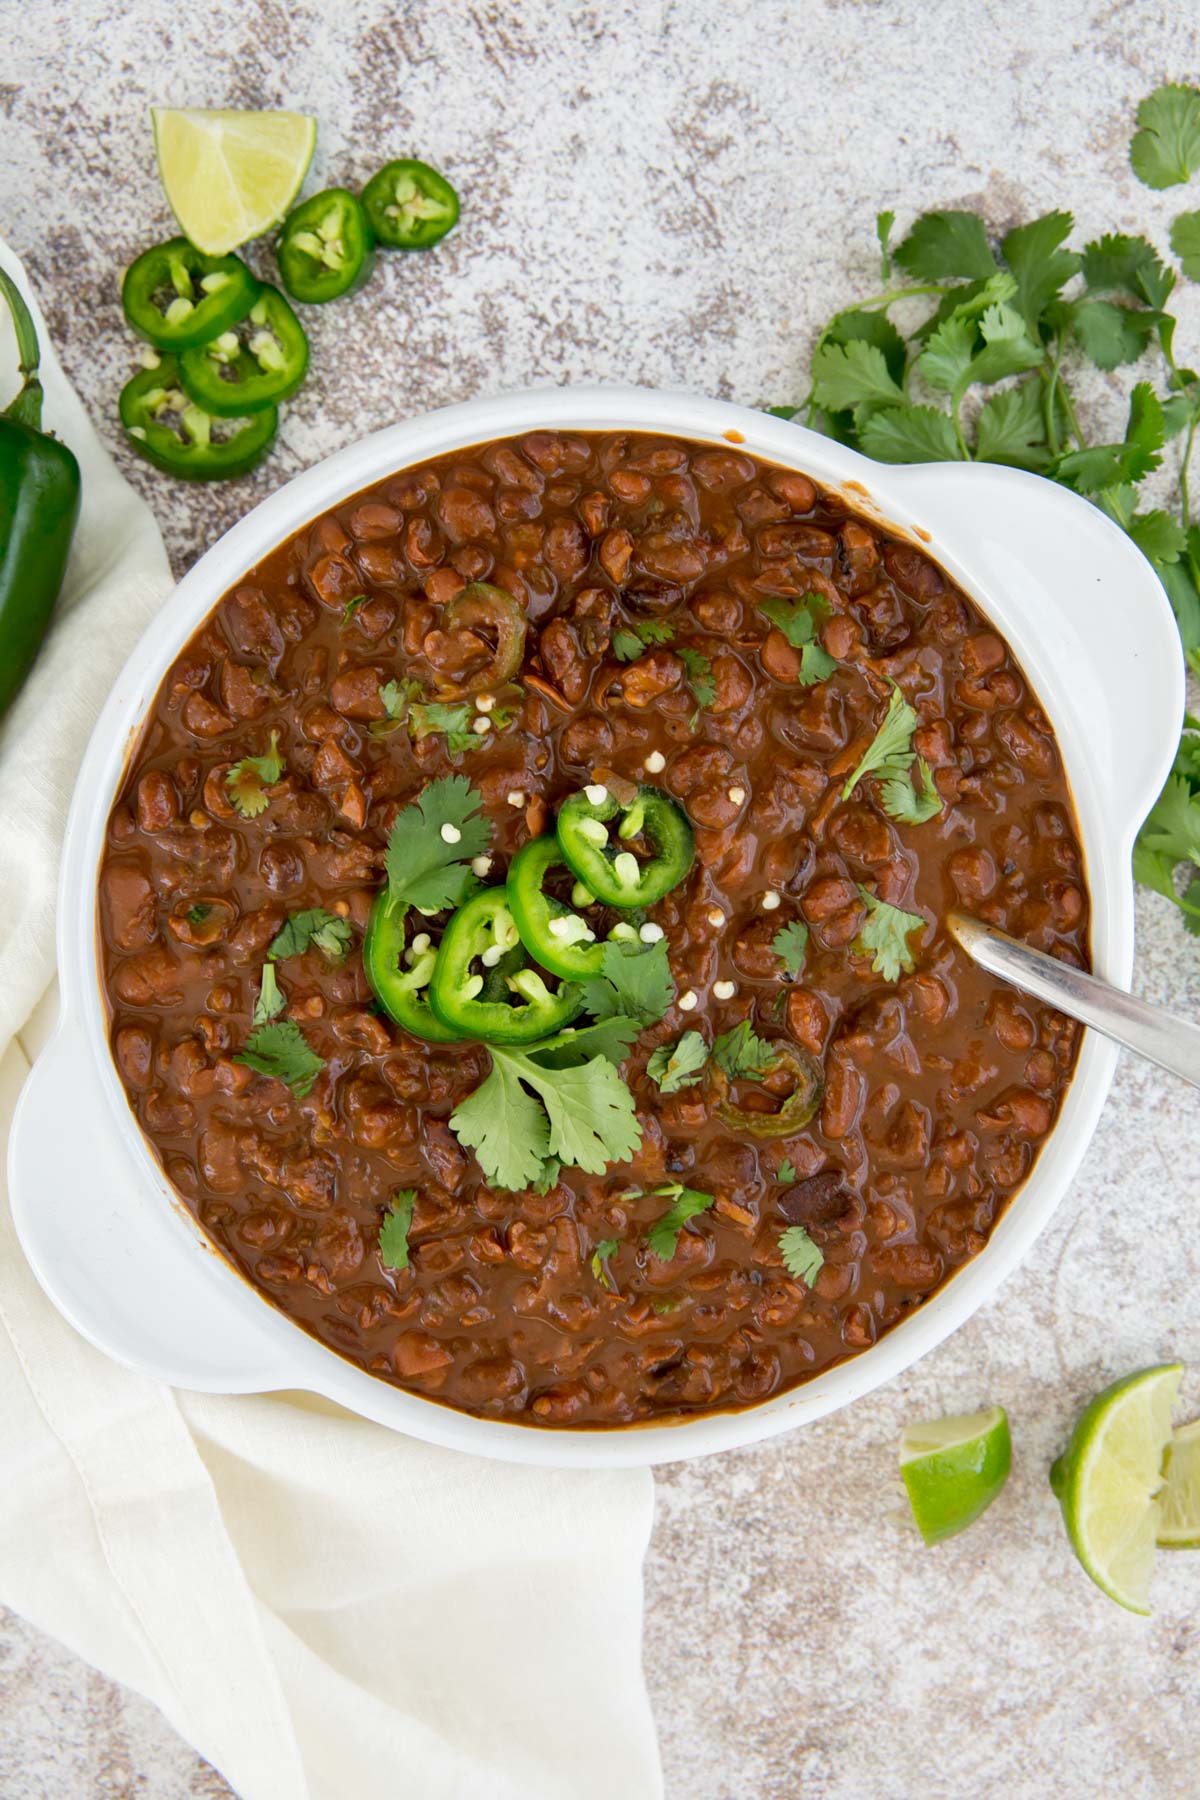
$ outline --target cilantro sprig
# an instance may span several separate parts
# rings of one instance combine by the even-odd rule
[[[483,797],[464,776],[453,775],[430,783],[417,800],[400,811],[390,831],[385,858],[390,904],[411,905],[428,914],[460,905],[476,883],[469,862],[489,847],[492,827],[480,812]]]
[[[393,1195],[389,1208],[381,1223],[376,1251],[383,1266],[397,1272],[407,1269],[410,1265],[410,1254],[408,1236],[411,1226],[417,1191],[403,1188]]]
[[[341,961],[353,940],[353,928],[349,921],[320,907],[303,910],[290,916],[268,947],[267,956],[272,961],[302,954],[313,944],[331,962]]]
[[[798,921],[792,921],[781,928],[772,941],[772,950],[781,960],[788,976],[794,980],[801,974],[806,959],[809,936],[808,926]]]
[[[825,1260],[823,1253],[803,1225],[793,1225],[783,1230],[778,1241],[784,1263],[790,1275],[811,1287]]]
[[[282,1080],[298,1098],[304,1098],[310,1091],[325,1065],[324,1061],[310,1046],[295,1020],[274,1020],[260,1025],[249,1034],[243,1050],[234,1060],[266,1076]]]
[[[898,686],[893,683],[887,711],[875,737],[842,789],[842,800],[848,800],[860,780],[872,775],[879,781],[881,802],[888,814],[900,822],[918,824],[927,821],[942,811],[942,802],[927,762],[914,754],[912,740],[918,721],[917,713],[906,700]]]
[[[669,966],[665,938],[649,946],[626,949],[618,943],[606,943],[602,959],[602,974],[583,983],[587,1008],[600,1022],[619,1015],[634,1020],[643,1027],[660,1021],[674,1000],[676,990]]]
[[[690,690],[696,705],[689,724],[693,730],[700,711],[710,708],[716,700],[717,692],[710,659],[700,651],[680,645],[676,652],[684,665]]]
[[[714,1206],[714,1195],[689,1188],[677,1181],[655,1188],[652,1192],[655,1197],[669,1197],[672,1203],[661,1216],[648,1227],[645,1235],[647,1246],[654,1257],[664,1262],[670,1262],[675,1254],[680,1233],[687,1222]],[[630,1198],[646,1198],[639,1193]]]
[[[626,663],[636,660],[650,647],[670,642],[674,638],[675,628],[668,620],[644,619],[614,630],[611,643],[613,653],[620,662]]]
[[[709,1054],[708,1045],[699,1031],[691,1030],[684,1033],[674,1045],[663,1045],[653,1052],[647,1062],[647,1073],[657,1084],[662,1094],[669,1094],[693,1085],[701,1079]]]
[[[266,790],[278,783],[286,767],[286,761],[279,748],[279,732],[273,729],[270,734],[268,751],[262,755],[245,757],[236,762],[226,771],[225,781],[232,805],[243,818],[256,818],[266,811],[269,804],[269,796]]]
[[[906,912],[884,901],[860,884],[859,893],[867,909],[867,917],[854,944],[857,953],[871,957],[873,970],[890,982],[897,981],[901,973],[911,973],[915,968],[915,957],[911,944],[912,934],[924,929],[926,922],[923,916]]]
[[[759,601],[759,608],[783,634],[790,645],[802,652],[798,679],[801,686],[811,686],[829,677],[837,668],[837,662],[817,640],[817,631],[820,624],[830,616],[831,608],[824,596],[816,592],[810,592],[802,598],[791,600],[776,596]]]
[[[1110,231],[1073,248],[1074,218],[1060,209],[1017,225],[997,242],[977,213],[948,209],[923,213],[897,242],[890,211],[876,217],[882,290],[837,313],[821,330],[812,354],[809,391],[798,407],[771,407],[775,416],[799,419],[884,462],[986,460],[1040,472],[1087,496],[1125,530],[1147,557],[1171,599],[1189,668],[1200,675],[1200,525],[1193,517],[1189,469],[1200,424],[1200,373],[1175,354],[1176,318],[1168,307],[1179,276],[1146,237]],[[1134,874],[1178,905],[1190,929],[1200,916],[1191,802],[1200,802],[1192,726],[1177,766],[1139,841]],[[1139,105],[1129,160],[1138,179],[1158,190],[1185,183],[1200,171],[1200,87],[1173,84],[1158,88]],[[1135,382],[1123,423],[1110,433],[1084,431],[1072,386],[1081,363],[1108,372],[1152,358],[1160,365],[1155,378]],[[894,817],[913,824],[935,813],[933,775],[919,762],[901,787],[889,784],[881,796]],[[1140,485],[1160,467],[1171,440],[1178,440],[1179,512],[1144,504]],[[1169,245],[1187,279],[1200,280],[1200,208],[1176,215]]]

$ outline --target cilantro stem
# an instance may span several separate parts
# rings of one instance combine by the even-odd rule
[[[903,299],[935,295],[943,296],[955,290],[944,284],[918,284],[895,289],[890,289],[862,301],[855,303],[853,307],[843,309],[843,312],[855,312],[880,308],[885,310],[892,304]]]
[[[1191,526],[1191,514],[1188,478],[1189,468],[1197,427],[1197,419],[1194,414],[1189,422],[1179,475],[1179,483],[1181,502],[1181,516],[1183,528],[1186,532]]]
[[[1045,386],[1044,409],[1047,443],[1052,455],[1056,457],[1061,454],[1062,446],[1058,430],[1056,398],[1062,354],[1062,340],[1060,335],[1055,337],[1053,358],[1048,374],[1044,366],[1041,372]]]
[[[961,420],[961,395],[955,391],[952,397],[952,411],[953,423],[959,450],[960,457],[964,460],[973,460],[967,446]]]

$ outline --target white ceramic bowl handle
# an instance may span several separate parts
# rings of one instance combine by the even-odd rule
[[[294,1366],[273,1339],[272,1320],[245,1314],[227,1271],[194,1230],[181,1230],[165,1180],[156,1193],[114,1132],[111,1109],[93,1068],[81,1023],[66,1019],[31,1071],[19,1099],[10,1139],[9,1172],[14,1224],[25,1255],[44,1289],[70,1323],[88,1340],[119,1361],[179,1387],[218,1392],[261,1392],[295,1385]]]
[[[1159,791],[1169,767],[1169,731],[1182,723],[1185,694],[1184,669],[1177,627],[1162,585],[1131,539],[1091,503],[1051,481],[1019,470],[974,464],[959,466],[913,467],[897,472],[913,517],[932,535],[932,554],[958,560],[984,607],[1023,653],[1019,630],[1010,627],[992,596],[1044,588],[1048,602],[1037,617],[1039,688],[1071,715],[1091,758],[1111,825],[1128,846]]]

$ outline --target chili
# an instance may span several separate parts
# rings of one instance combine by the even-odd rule
[[[306,304],[322,304],[357,292],[369,278],[375,259],[375,238],[362,201],[345,188],[333,187],[316,194],[294,209],[285,220],[275,249],[282,283],[293,299]]]
[[[32,317],[14,281],[0,268],[0,290],[14,322],[22,386],[0,417],[0,647],[0,718],[4,714],[26,677],[48,628],[61,587],[80,505],[82,475],[72,450],[41,429],[43,391],[39,376],[39,346]]]
[[[122,305],[127,322],[136,334],[158,349],[176,351],[202,344],[237,324],[252,309],[260,284],[237,255],[208,256],[181,236],[145,251],[128,268],[122,281]]]
[[[710,1065],[709,1077],[716,1095],[716,1114],[736,1133],[762,1140],[769,1140],[790,1137],[808,1125],[820,1107],[824,1091],[824,1079],[820,1064],[806,1051],[783,1041],[776,1043],[774,1060],[761,1072],[768,1077],[784,1071],[794,1077],[795,1086],[777,1111],[762,1111],[740,1106],[730,1098],[731,1088],[728,1076],[715,1062]]]
[[[453,228],[460,214],[457,193],[446,179],[429,165],[414,159],[400,159],[389,162],[368,181],[361,198],[377,242],[389,249],[416,250],[434,246]]]
[[[502,687],[519,670],[523,656],[527,630],[526,620],[514,597],[505,590],[486,582],[472,582],[445,606],[442,624],[444,635],[460,640],[478,639],[481,649],[490,649],[486,662],[462,680],[439,689],[445,698],[457,698]]]
[[[184,350],[178,358],[182,385],[193,403],[216,417],[243,417],[273,406],[294,394],[305,379],[310,358],[307,336],[285,298],[273,287],[263,286],[245,319],[201,345]]]
[[[241,423],[218,417],[193,402],[182,388],[179,366],[173,358],[163,358],[157,366],[139,371],[125,386],[119,398],[119,413],[124,432],[137,453],[163,471],[182,479],[199,480],[226,479],[247,472],[262,460],[277,433],[278,415],[275,406],[266,406]]]
[[[569,980],[584,980],[602,974],[605,946],[581,914],[545,893],[545,880],[553,870],[568,867],[554,834],[529,841],[517,854],[509,868],[507,886],[509,907],[524,946],[537,962],[556,975]]]
[[[393,1021],[418,1038],[431,1043],[447,1043],[459,1040],[462,1034],[445,1025],[432,1011],[427,994],[437,955],[427,932],[417,932],[411,944],[406,943],[407,906],[390,904],[386,888],[377,895],[370,912],[363,950],[365,972],[378,1002]]]
[[[487,978],[492,969],[520,949],[519,934],[502,887],[481,890],[453,914],[445,930],[430,983],[430,1001],[437,1018],[462,1036],[500,1045],[526,1044],[553,1034],[569,1023],[581,1010],[584,998],[577,987],[565,983],[554,993],[521,950],[518,964],[500,978],[513,999],[488,998]]]
[[[600,783],[573,794],[560,809],[557,822],[558,841],[565,861],[585,887],[605,904],[622,909],[644,908],[663,898],[687,876],[695,856],[692,828],[681,808],[665,794],[646,784],[625,804]],[[652,849],[648,860],[640,860],[631,846],[644,837]],[[617,819],[617,845],[610,844],[608,825]]]

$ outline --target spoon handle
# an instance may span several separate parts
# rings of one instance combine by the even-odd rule
[[[1030,947],[992,927],[962,914],[950,913],[946,924],[963,949],[984,969],[999,976],[1195,1086],[1200,1087],[1200,1027]]]

